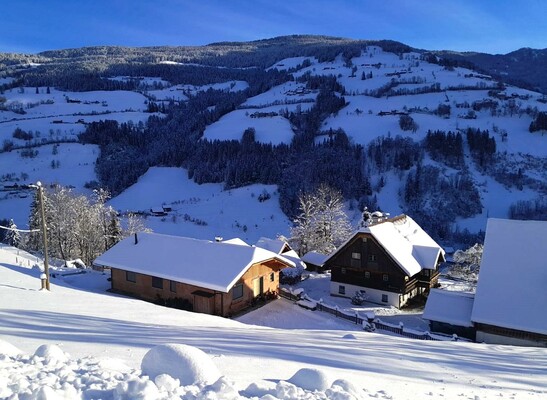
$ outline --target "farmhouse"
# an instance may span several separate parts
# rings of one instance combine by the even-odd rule
[[[547,247],[547,221],[528,221],[488,219],[484,247],[478,283],[471,318],[477,330],[477,341],[489,343],[536,346],[547,347],[547,313],[545,309],[547,302],[547,264],[545,260],[545,251]]]
[[[444,261],[444,251],[419,225],[408,216],[402,215],[386,219],[355,232],[353,236],[327,258],[323,268],[331,270],[331,295],[351,297],[358,291],[364,291],[368,301],[400,307],[404,306],[410,298],[427,291],[437,284],[439,264]]]
[[[149,233],[140,233],[121,241],[95,260],[95,265],[112,268],[112,291],[127,294],[149,301],[167,300],[180,303],[188,304],[193,311],[223,316],[231,316],[249,307],[257,297],[276,297],[279,289],[279,271],[284,268],[296,266],[290,260],[270,251],[257,247],[247,245],[242,242],[233,243],[199,240],[190,238]]]

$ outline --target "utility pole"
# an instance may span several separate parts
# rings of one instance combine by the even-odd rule
[[[50,281],[48,259],[47,228],[46,226],[45,211],[43,191],[43,186],[42,188],[41,182],[37,182],[39,203],[40,203],[41,222],[41,226],[43,239],[44,261],[45,286],[48,291],[50,290]]]

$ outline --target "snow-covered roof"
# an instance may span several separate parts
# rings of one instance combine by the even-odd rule
[[[289,245],[284,241],[280,239],[272,239],[264,237],[261,237],[256,243],[256,247],[260,247],[278,254],[281,254],[285,246]]]
[[[418,273],[423,269],[435,269],[437,260],[441,254],[444,257],[445,252],[412,218],[406,215],[402,215],[368,227],[360,229],[351,238],[332,254],[329,257],[330,260],[333,256],[359,233],[370,233],[407,275],[412,276]]]
[[[296,252],[290,248],[286,242],[280,239],[273,239],[262,237],[256,242],[256,246],[278,254],[282,254],[283,257],[291,261],[298,267],[304,269],[306,268],[306,264],[304,263]]]
[[[287,259],[291,261],[298,267],[304,269],[306,269],[306,265],[295,251],[291,249],[291,250],[282,253],[282,257]]]
[[[249,244],[239,238],[231,238],[233,239],[224,240],[220,241],[223,243],[230,244],[242,245],[245,246],[249,246]]]
[[[424,310],[422,318],[427,320],[440,322],[465,327],[472,327],[471,314],[473,306],[474,294],[466,292],[460,292],[436,289],[431,289]]]
[[[547,312],[543,309],[547,304],[547,265],[545,254],[547,247],[547,222],[541,221],[526,221],[495,219],[489,219],[487,224],[485,241],[472,316],[472,321],[501,327],[543,334],[547,334]]]
[[[302,261],[306,263],[308,263],[319,266],[322,266],[323,264],[326,260],[328,256],[324,254],[313,251],[310,251],[301,257]]]
[[[227,243],[201,240],[190,238],[150,233],[139,233],[137,245],[133,236],[126,238],[97,258],[94,263],[98,265],[107,266],[163,278],[223,292],[228,292],[231,288],[252,265],[264,261],[275,259],[290,267],[295,267],[295,263],[282,256],[258,247]]]

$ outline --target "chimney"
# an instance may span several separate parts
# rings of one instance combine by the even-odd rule
[[[136,245],[138,244],[138,240],[137,233],[134,233],[134,244]]]

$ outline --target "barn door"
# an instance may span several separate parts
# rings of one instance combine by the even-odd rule
[[[260,277],[253,280],[253,293],[254,297],[257,297],[263,294],[264,284],[263,277]]]
[[[195,312],[209,314],[214,314],[213,309],[212,298],[195,295],[194,298],[193,311]]]

